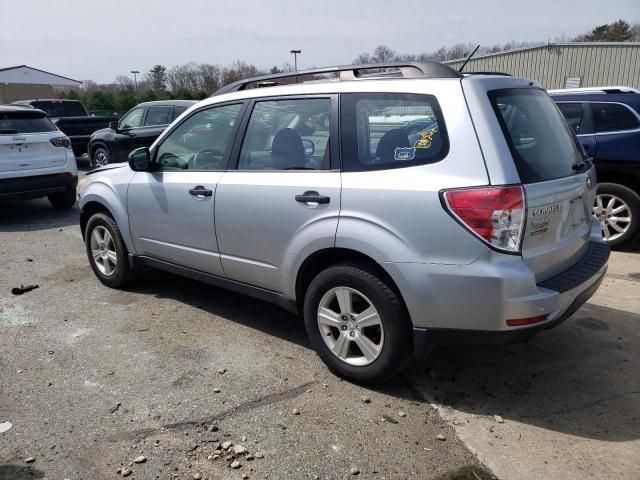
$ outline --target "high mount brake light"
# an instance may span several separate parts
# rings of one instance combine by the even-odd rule
[[[487,187],[447,190],[443,194],[447,208],[464,226],[481,239],[496,249],[512,253],[519,253],[524,225],[525,201],[522,186],[504,186],[502,187]]]
[[[72,147],[70,139],[67,137],[58,137],[50,139],[51,144],[56,147],[61,147],[69,149],[73,148]]]

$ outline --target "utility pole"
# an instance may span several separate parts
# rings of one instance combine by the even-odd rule
[[[289,52],[292,53],[294,56],[294,70],[297,71],[297,55],[300,54],[301,54],[301,50],[297,49],[293,49]]]
[[[134,75],[134,82],[135,92],[137,96],[137,74],[141,73],[140,72],[136,70],[129,71]]]

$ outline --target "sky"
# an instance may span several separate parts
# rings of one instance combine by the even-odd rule
[[[595,26],[622,18],[631,23],[640,23],[640,0],[608,0],[604,9],[602,0],[502,0],[447,0],[439,2],[428,0],[297,0],[244,0],[238,1],[200,0],[0,0],[0,68],[24,64],[78,80],[90,79],[102,83],[112,82],[118,75],[130,75],[131,70],[146,72],[157,63],[168,67],[192,61],[225,65],[239,59],[263,68],[294,62],[290,49],[303,50],[298,59],[299,68],[351,63],[358,54],[371,51],[382,43],[399,53],[421,53],[462,42],[479,43],[486,46],[507,41],[547,41],[588,31]]]

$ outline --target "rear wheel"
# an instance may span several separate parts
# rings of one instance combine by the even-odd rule
[[[48,196],[48,198],[53,207],[57,209],[68,209],[74,206],[76,199],[76,188],[71,188],[62,193],[53,194]]]
[[[625,186],[613,183],[599,183],[597,191],[596,200],[593,209],[593,215],[600,223],[604,239],[614,248],[626,246],[637,236],[640,230],[640,197],[637,193]]]
[[[92,164],[93,168],[98,168],[109,164],[109,155],[107,150],[103,147],[99,147],[94,150],[92,158]]]
[[[101,213],[96,213],[88,221],[85,232],[85,245],[90,264],[95,274],[104,285],[114,288],[119,288],[127,285],[135,278],[135,272],[129,263],[128,252],[116,222],[108,215]]]
[[[328,268],[319,274],[311,283],[305,296],[304,307],[305,326],[311,342],[318,354],[328,367],[337,374],[355,383],[375,383],[387,380],[404,368],[413,356],[409,322],[402,303],[398,296],[380,276],[365,266],[344,264]]]

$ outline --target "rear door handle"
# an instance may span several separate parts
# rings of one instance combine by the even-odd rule
[[[194,196],[202,196],[207,197],[212,196],[212,190],[208,189],[203,186],[197,186],[189,190],[189,193]]]
[[[300,195],[295,195],[295,200],[302,203],[312,203],[325,204],[330,202],[330,197],[321,195],[316,191],[308,191]]]

